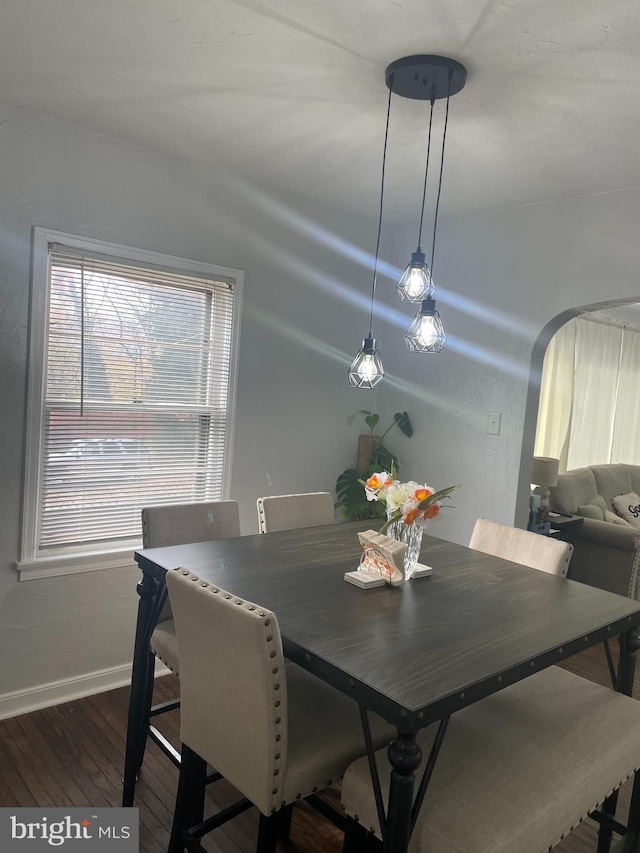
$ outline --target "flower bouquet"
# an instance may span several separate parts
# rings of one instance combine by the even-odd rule
[[[405,575],[408,579],[412,575],[418,560],[424,527],[428,521],[437,517],[441,508],[441,504],[459,485],[453,485],[437,491],[413,481],[401,482],[385,471],[371,474],[366,481],[360,481],[364,487],[367,500],[383,502],[386,509],[386,520],[379,532],[407,544],[405,560]]]

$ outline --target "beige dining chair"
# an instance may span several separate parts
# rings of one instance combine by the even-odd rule
[[[197,839],[253,803],[260,812],[258,853],[274,853],[281,814],[291,804],[331,785],[340,778],[351,762],[365,751],[358,704],[297,665],[285,666],[282,641],[277,616],[268,609],[239,598],[204,581],[184,568],[167,573],[167,585],[174,615],[181,662],[181,718],[182,762],[169,853],[177,853],[184,848],[184,833],[202,820],[206,764],[214,765],[245,799],[190,833]],[[396,730],[371,714],[372,737],[378,747],[391,741]]]
[[[469,545],[470,548],[546,572],[566,577],[574,547],[568,542],[480,518],[476,521]]]
[[[451,717],[409,845],[409,853],[545,853],[592,813],[640,767],[640,702],[557,667],[550,667],[455,713]],[[348,817],[344,853],[364,850],[367,829],[379,839],[380,825],[367,758],[351,764],[342,782],[342,807]],[[637,842],[640,825],[640,779],[637,774],[629,817],[629,839]],[[386,750],[375,753],[384,803],[388,799],[390,773]],[[434,741],[434,725],[417,735],[425,760]],[[637,845],[624,846],[625,853],[638,850]]]
[[[328,492],[307,493],[261,497],[257,501],[259,528],[260,532],[264,533],[330,524],[334,522],[334,509],[332,495]]]
[[[141,511],[142,520],[143,548],[153,548],[240,536],[240,528],[238,504],[233,500],[145,507]],[[179,676],[180,666],[174,622],[170,604],[167,599],[160,613],[150,641],[150,657],[145,698],[145,711],[147,720],[141,737],[138,766],[142,766],[148,735],[177,766],[180,762],[180,753],[151,722],[155,716],[180,707],[180,700],[153,706],[152,701],[154,679],[155,657],[159,658],[172,672]]]

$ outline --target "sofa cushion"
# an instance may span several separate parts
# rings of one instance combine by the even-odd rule
[[[602,495],[598,495],[591,499],[587,504],[579,506],[577,511],[579,515],[596,520],[603,521],[605,520],[605,513],[608,509],[607,503]]]
[[[611,508],[612,500],[615,496],[628,493],[632,491],[631,477],[629,466],[622,464],[608,464],[604,465],[595,465],[591,467],[597,486],[597,493],[603,495],[607,503],[607,508]]]
[[[612,511],[606,510],[604,514],[604,521],[609,522],[613,524],[630,528],[632,525],[627,521]]]
[[[586,504],[598,494],[595,478],[591,470],[587,468],[581,468],[559,475],[557,485],[551,488],[551,508],[573,514],[577,512],[578,506]]]
[[[627,467],[629,471],[631,480],[631,491],[640,494],[640,465],[628,465]]]
[[[616,512],[631,525],[636,528],[640,528],[640,496],[632,491],[626,494],[615,496],[613,499],[613,506]]]

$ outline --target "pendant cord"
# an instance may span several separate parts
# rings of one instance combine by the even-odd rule
[[[81,305],[80,330],[80,409],[79,413],[81,417],[84,415],[84,390],[85,354],[85,260],[83,255],[81,262],[81,280],[80,301]]]
[[[446,138],[449,112],[450,94],[452,75],[452,71],[449,71],[449,78],[444,126],[443,133],[443,137],[438,190],[435,209],[432,247],[430,273],[431,271],[431,279],[433,282],[434,263],[435,247],[439,208],[442,184],[445,150]]]
[[[418,251],[421,251],[421,243],[427,187],[427,180],[429,167],[432,127],[433,115],[435,99],[432,96],[431,101],[430,115],[428,133],[428,138],[425,173],[423,189],[421,212],[418,239]]]
[[[378,258],[382,223],[385,173],[388,136],[392,90],[390,85],[389,92],[384,143],[382,163],[379,215],[377,238],[373,274],[370,316],[369,338],[373,338],[373,313],[377,276]]]

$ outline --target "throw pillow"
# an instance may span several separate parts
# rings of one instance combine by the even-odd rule
[[[607,510],[607,505],[603,496],[599,495],[590,500],[586,505],[578,507],[577,512],[578,514],[591,519],[604,521],[604,515]]]
[[[633,527],[640,528],[640,496],[633,492],[622,495],[616,496],[612,499],[613,507],[617,514],[630,523]]]
[[[631,527],[633,526],[627,521],[609,510],[606,510],[604,514],[604,521],[612,523],[620,526]]]

